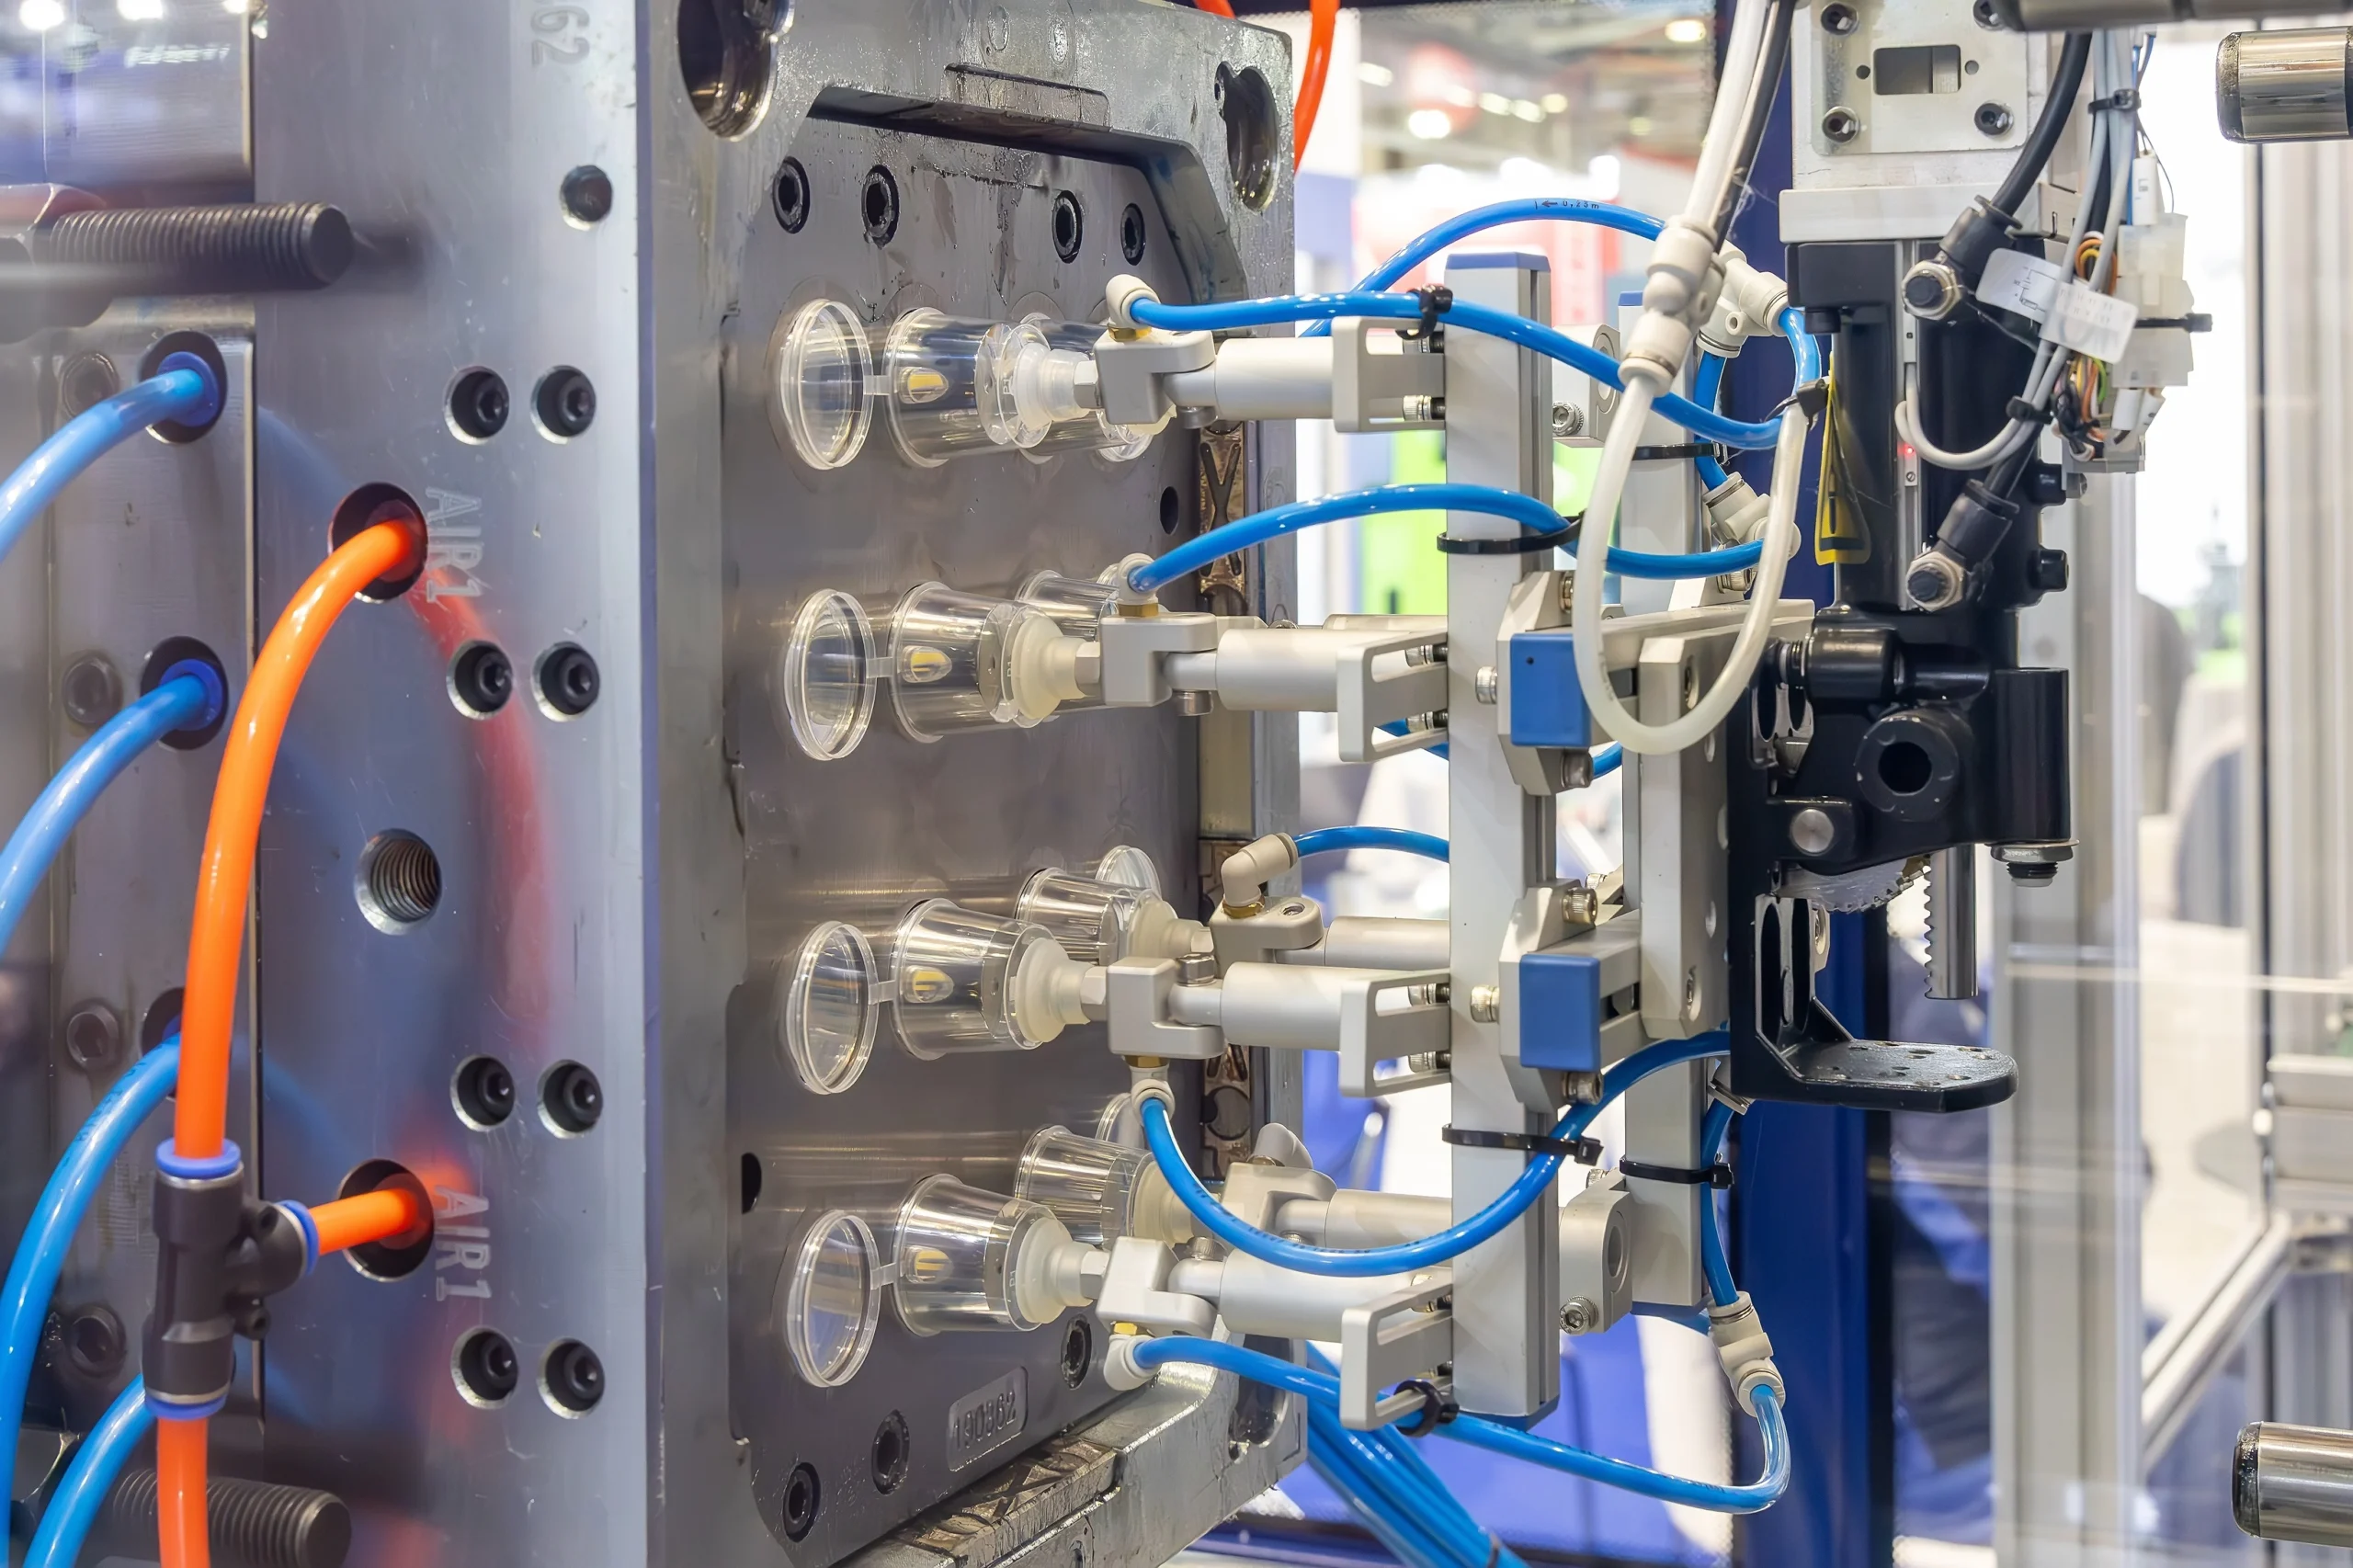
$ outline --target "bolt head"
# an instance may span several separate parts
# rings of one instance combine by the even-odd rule
[[[1601,1314],[1597,1306],[1588,1299],[1580,1297],[1563,1302],[1561,1312],[1561,1321],[1563,1331],[1572,1335],[1582,1335],[1592,1331],[1599,1325]]]
[[[1557,437],[1571,437],[1582,433],[1585,426],[1585,416],[1582,409],[1566,403],[1556,403],[1552,405],[1550,417],[1552,432]]]
[[[1470,1014],[1474,1022],[1492,1023],[1498,1020],[1500,1013],[1500,992],[1498,987],[1492,985],[1478,985],[1472,989],[1470,1000]]]
[[[1850,142],[1859,134],[1861,125],[1859,119],[1851,109],[1842,106],[1834,108],[1825,112],[1820,123],[1823,135],[1833,143],[1844,144]]]
[[[2008,108],[1996,102],[1985,102],[1977,108],[1974,118],[1977,129],[1987,137],[1998,137],[2007,134],[2014,125],[2014,117]]]
[[[1824,6],[1820,17],[1821,25],[1826,32],[1842,36],[1853,33],[1859,25],[1858,16],[1853,6],[1842,1]]]
[[[1821,855],[1832,847],[1836,838],[1836,824],[1828,814],[1818,807],[1807,806],[1791,816],[1788,831],[1790,842],[1801,853],[1810,856]]]

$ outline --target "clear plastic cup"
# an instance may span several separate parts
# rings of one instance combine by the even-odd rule
[[[785,1264],[781,1301],[782,1331],[796,1368],[805,1380],[817,1387],[836,1387],[854,1378],[870,1349],[880,1315],[879,1256],[874,1236],[863,1219],[837,1209],[817,1216],[792,1257]]]
[[[856,599],[835,589],[813,595],[801,608],[779,654],[772,677],[773,695],[782,726],[809,756],[834,761],[853,752],[870,726],[882,667],[870,619]]]
[[[1038,1203],[977,1189],[944,1174],[926,1178],[910,1193],[897,1218],[895,1306],[902,1322],[914,1334],[926,1336],[952,1330],[1031,1330],[1060,1314],[1038,1301],[1023,1302],[1018,1267],[1023,1246],[1065,1240],[1052,1213]]]
[[[774,355],[772,395],[778,418],[791,449],[812,467],[828,471],[847,465],[861,450],[870,426],[875,388],[870,341],[862,323],[847,304],[822,299],[798,307],[780,326]]]
[[[841,922],[830,922],[813,930],[800,947],[789,977],[779,1025],[782,1051],[802,1084],[814,1094],[839,1094],[854,1085],[870,1060],[881,1010],[882,989],[871,945],[858,929]]]
[[[1016,1196],[1042,1205],[1064,1225],[1074,1240],[1094,1246],[1108,1246],[1110,1242],[1132,1232],[1134,1201],[1151,1158],[1145,1152],[1076,1134],[1059,1125],[1045,1128],[1032,1137],[1019,1160]]]
[[[931,1059],[961,1052],[1033,1050],[1043,1041],[1023,1030],[1013,1006],[1013,982],[1030,948],[1053,941],[1045,929],[1027,922],[975,913],[941,898],[917,905],[899,925],[892,939],[892,1017],[903,1046],[917,1058]]]

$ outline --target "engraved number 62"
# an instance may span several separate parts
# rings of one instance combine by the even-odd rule
[[[565,64],[578,64],[588,54],[588,42],[583,35],[591,20],[586,11],[576,6],[562,5],[536,7],[530,19],[531,29],[540,36],[531,40],[532,60],[535,65],[551,61]]]

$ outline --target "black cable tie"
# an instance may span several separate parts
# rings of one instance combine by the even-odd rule
[[[1571,546],[1577,542],[1574,530],[1546,533],[1532,533],[1504,539],[1459,539],[1444,533],[1437,537],[1436,545],[1441,553],[1476,556],[1529,554]]]
[[[1413,291],[1420,304],[1420,324],[1418,327],[1400,329],[1397,335],[1403,340],[1428,339],[1435,336],[1439,326],[1438,318],[1449,310],[1454,301],[1453,290],[1443,285],[1432,285]]]
[[[2136,112],[2143,106],[2142,97],[2136,87],[2121,87],[2107,97],[2092,99],[2087,108],[2094,112],[2111,109]]]
[[[1733,1175],[1728,1165],[1721,1164],[1701,1170],[1654,1165],[1621,1157],[1617,1167],[1620,1174],[1630,1178],[1692,1186],[1705,1185],[1714,1188],[1728,1189],[1733,1184]]]
[[[1798,386],[1771,411],[1771,416],[1777,416],[1783,411],[1791,407],[1797,408],[1810,423],[1819,417],[1827,405],[1830,394],[1827,382],[1818,378]]]
[[[1449,1125],[1441,1129],[1441,1141],[1461,1147],[1523,1152],[1552,1155],[1587,1165],[1597,1165],[1602,1152],[1599,1141],[1590,1138],[1563,1139],[1547,1135],[1461,1129]]]
[[[2052,416],[2049,408],[2037,405],[2023,397],[2012,397],[2006,404],[2006,414],[2009,419],[2039,426],[2048,424]]]
[[[1660,460],[1710,457],[1722,460],[1727,449],[1716,442],[1688,442],[1680,444],[1636,447],[1633,455],[1634,460]]]
[[[1415,1391],[1423,1396],[1423,1403],[1412,1415],[1413,1426],[1402,1420],[1394,1424],[1397,1431],[1413,1437],[1420,1437],[1454,1420],[1461,1412],[1458,1403],[1429,1380],[1411,1379],[1396,1384],[1397,1392]]]

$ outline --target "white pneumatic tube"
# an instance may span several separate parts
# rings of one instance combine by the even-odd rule
[[[1796,547],[1794,519],[1803,454],[1806,420],[1795,408],[1783,411],[1775,453],[1771,500],[1751,603],[1730,659],[1702,700],[1665,726],[1643,724],[1618,699],[1604,664],[1601,625],[1607,553],[1633,458],[1651,406],[1677,373],[1689,336],[1686,331],[1670,361],[1661,366],[1630,350],[1621,367],[1627,384],[1597,471],[1578,546],[1573,619],[1574,662],[1586,702],[1601,728],[1631,753],[1670,754],[1696,744],[1720,725],[1745,690],[1770,631],[1789,556]],[[1749,92],[1765,41],[1767,0],[1740,0],[1688,201],[1675,227],[1697,228],[1718,244],[1712,224],[1734,174]],[[1654,261],[1643,322],[1659,320],[1658,300],[1674,291]],[[1639,348],[1654,340],[1639,322],[1629,341]]]
[[[1648,755],[1672,754],[1698,743],[1722,724],[1745,690],[1770,633],[1787,563],[1799,543],[1794,522],[1807,427],[1803,415],[1793,408],[1783,411],[1776,446],[1771,491],[1756,584],[1733,650],[1714,684],[1698,704],[1668,724],[1644,725],[1618,699],[1603,663],[1602,607],[1609,527],[1588,527],[1579,540],[1573,618],[1574,663],[1586,701],[1602,730],[1630,751]],[[1587,517],[1613,519],[1654,392],[1645,381],[1629,385],[1604,450]]]

